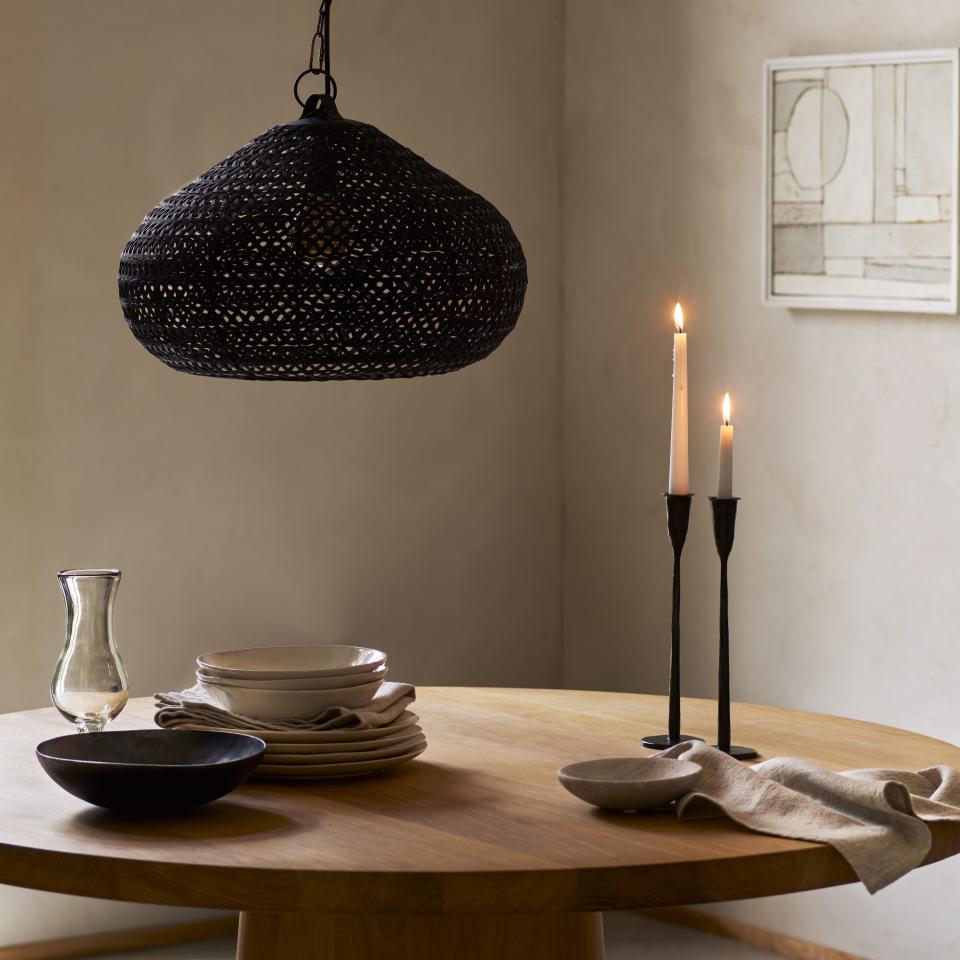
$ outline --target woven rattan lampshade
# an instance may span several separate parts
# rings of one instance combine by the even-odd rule
[[[527,280],[523,251],[507,220],[487,201],[369,124],[341,118],[334,103],[329,94],[308,98],[302,118],[271,128],[154,208],[127,243],[120,262],[119,283],[123,313],[134,335],[149,352],[177,370],[206,376],[264,380],[382,379],[450,372],[488,356],[514,327],[522,306]]]

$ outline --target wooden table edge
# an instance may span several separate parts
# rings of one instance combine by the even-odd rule
[[[35,850],[0,843],[0,883],[47,892],[157,905],[294,913],[414,915],[488,915],[495,901],[497,914],[543,914],[621,910],[729,901],[794,893],[858,882],[855,873],[839,853],[827,845],[798,841],[797,849],[745,856],[635,866],[563,868],[545,870],[365,873],[190,865],[191,882],[188,888],[169,865],[120,858]],[[960,845],[960,823],[932,823],[933,846],[922,866],[953,856]],[[728,885],[731,870],[740,875],[735,892]],[[651,880],[655,878],[658,895],[650,896]],[[261,888],[256,899],[250,896],[251,887]],[[403,896],[391,896],[399,883]],[[697,898],[689,896],[691,886],[699,891]],[[771,870],[780,882],[770,884]],[[762,859],[764,870],[755,870]]]

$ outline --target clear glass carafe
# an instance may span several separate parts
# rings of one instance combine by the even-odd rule
[[[66,607],[66,643],[59,659],[51,686],[51,699],[63,717],[75,723],[79,732],[98,732],[121,712],[128,699],[126,674],[114,641],[112,622],[114,602],[121,575],[117,569],[63,570],[58,575]]]

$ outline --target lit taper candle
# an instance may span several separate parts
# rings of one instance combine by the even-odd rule
[[[675,495],[689,495],[688,431],[687,360],[687,335],[684,331],[684,319],[681,307],[677,302],[674,312],[675,328],[673,358],[673,395],[668,493]]]
[[[720,431],[718,478],[718,487],[717,498],[722,499],[729,499],[733,497],[733,426],[731,422],[731,398],[729,393],[725,393],[722,405],[722,420]]]

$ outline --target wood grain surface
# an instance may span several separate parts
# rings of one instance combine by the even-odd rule
[[[679,823],[672,815],[599,813],[565,792],[555,780],[558,766],[582,758],[641,754],[640,737],[665,725],[665,698],[630,694],[481,688],[421,688],[416,706],[430,745],[420,760],[377,777],[309,784],[252,781],[221,801],[174,819],[127,819],[90,807],[62,791],[41,771],[33,754],[35,743],[70,730],[52,709],[0,715],[0,883],[117,900],[274,912],[418,915],[559,913],[687,904],[784,893],[850,882],[855,877],[840,856],[826,846],[753,834],[723,819]],[[878,766],[917,769],[941,762],[960,766],[960,748],[918,734],[861,722],[760,706],[733,705],[734,739],[758,747],[763,756],[798,755],[834,769]],[[685,700],[684,728],[695,735],[713,736],[714,701]],[[960,852],[960,825],[935,824],[931,861]],[[153,723],[150,700],[133,700],[115,727],[145,727]]]
[[[604,943],[601,913],[584,913],[493,916],[310,916],[302,914],[240,914],[237,960],[604,960]]]

